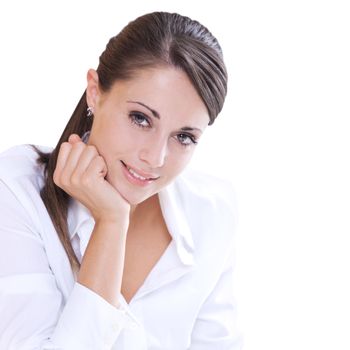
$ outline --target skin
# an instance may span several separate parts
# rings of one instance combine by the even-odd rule
[[[94,117],[90,136],[87,144],[83,143],[78,135],[73,134],[61,146],[54,175],[55,184],[86,206],[95,220],[95,226],[83,258],[78,277],[78,282],[93,290],[112,304],[118,306],[118,298],[121,288],[125,258],[125,250],[129,228],[138,226],[149,217],[161,215],[157,198],[157,193],[176,178],[189,163],[198,141],[208,124],[209,120],[207,109],[186,74],[181,70],[167,66],[137,71],[132,79],[125,81],[116,81],[108,92],[103,92],[99,87],[97,71],[90,69],[87,75],[87,104],[93,109]],[[145,186],[140,186],[129,181],[124,163],[140,174],[153,179]]]
[[[99,89],[97,73],[92,70],[88,71],[88,84],[87,97],[88,105],[94,109],[94,120],[88,144],[95,145],[105,161],[108,169],[107,180],[131,205],[136,205],[155,194],[174,179],[185,167],[192,157],[195,147],[189,136],[198,140],[208,124],[209,117],[205,106],[184,72],[177,69],[167,67],[145,70],[137,73],[137,77],[131,81],[116,82],[109,94],[103,95]],[[147,187],[135,189],[135,186],[124,180],[120,160],[138,170],[159,178]],[[153,116],[149,109],[137,103],[128,101],[137,101],[158,112],[160,119]],[[194,131],[181,131],[181,127],[193,127]]]

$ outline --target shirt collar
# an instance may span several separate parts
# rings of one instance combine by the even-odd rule
[[[160,205],[164,219],[170,234],[175,243],[177,253],[181,261],[185,265],[194,265],[194,245],[190,228],[185,213],[183,200],[176,182],[174,182],[158,192]],[[80,240],[80,250],[82,255],[83,255],[91,235],[95,222],[88,209],[78,201],[72,198],[69,207],[67,219],[69,234],[69,238],[72,240],[77,233]]]
[[[176,182],[172,183],[159,192],[159,200],[163,216],[168,229],[176,245],[178,255],[184,265],[192,265],[194,262],[194,245],[192,235],[184,209],[183,199]]]
[[[91,221],[95,222],[94,221],[89,210],[82,204],[78,201],[73,198],[72,197],[69,206],[68,214],[67,219],[69,234],[69,238],[72,239],[77,233],[80,237],[80,232],[81,228],[85,223]]]

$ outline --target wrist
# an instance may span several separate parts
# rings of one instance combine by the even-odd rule
[[[100,216],[96,218],[95,219],[95,227],[97,227],[103,230],[104,231],[110,232],[114,231],[122,233],[127,232],[129,224],[129,216],[123,217],[123,218],[112,216]]]

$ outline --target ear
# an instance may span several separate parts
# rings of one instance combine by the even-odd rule
[[[87,73],[87,84],[86,93],[87,105],[93,109],[94,110],[97,105],[98,102],[100,97],[100,93],[98,75],[95,69],[89,69]]]

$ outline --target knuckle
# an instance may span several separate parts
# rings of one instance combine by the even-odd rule
[[[72,146],[73,148],[78,149],[83,149],[87,146],[82,142],[81,141],[74,143]]]
[[[105,163],[104,158],[100,155],[98,155],[95,159],[95,161],[99,164],[104,164]]]
[[[76,174],[72,174],[72,176],[70,178],[70,182],[72,186],[77,187],[80,183],[80,177]]]
[[[60,178],[60,181],[61,187],[68,188],[70,184],[70,179],[66,176],[62,174]]]
[[[90,187],[92,182],[91,176],[87,175],[89,174],[84,174],[81,179],[81,184],[85,187]]]
[[[72,147],[70,143],[68,142],[62,142],[60,146],[60,150],[64,150],[68,149],[67,150],[71,148]]]
[[[93,153],[97,153],[97,150],[95,146],[91,145],[86,145],[86,149],[90,152]]]

